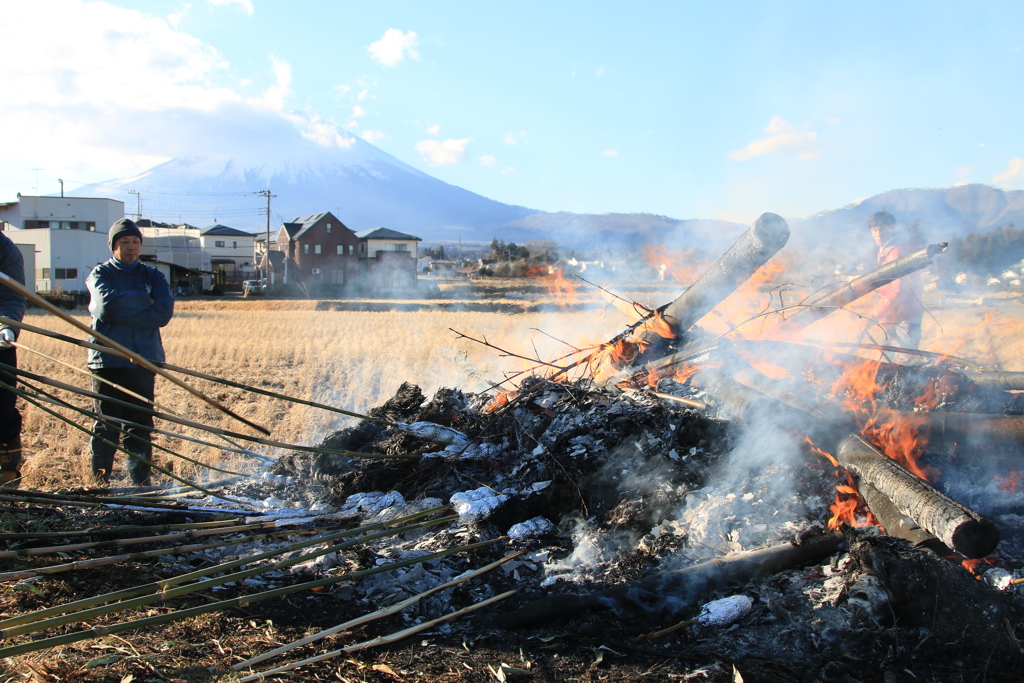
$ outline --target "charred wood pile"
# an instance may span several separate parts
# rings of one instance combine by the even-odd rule
[[[280,457],[266,473],[218,489],[230,500],[263,508],[268,527],[287,527],[282,540],[248,537],[194,552],[163,555],[163,578],[153,584],[161,599],[194,584],[180,578],[198,564],[213,568],[225,611],[281,595],[295,586],[324,589],[308,614],[273,617],[319,632],[277,649],[228,661],[243,681],[306,671],[374,646],[410,663],[404,673],[442,672],[456,660],[439,652],[464,647],[516,654],[518,664],[497,663],[471,680],[534,675],[539,679],[640,677],[697,680],[1001,680],[1024,672],[1024,481],[1023,376],[982,367],[971,361],[857,338],[824,342],[806,333],[878,288],[927,267],[946,245],[932,245],[789,307],[752,302],[750,319],[721,335],[698,326],[728,296],[755,296],[746,288],[790,237],[785,220],[766,213],[694,285],[657,311],[623,305],[632,323],[618,337],[551,362],[538,359],[515,387],[478,394],[446,387],[430,397],[410,383],[360,421],[327,437],[317,448]],[[10,642],[0,656],[19,656],[26,619],[0,620],[0,634]],[[250,565],[262,549],[274,563],[243,571],[238,580],[219,573]],[[23,580],[49,573],[25,567],[0,577]],[[433,662],[416,648],[443,643]],[[147,592],[134,590],[111,600],[146,600]],[[315,531],[308,542],[317,552],[304,555],[299,537]],[[237,523],[259,524],[250,514]]]

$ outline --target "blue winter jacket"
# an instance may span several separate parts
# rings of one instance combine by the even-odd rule
[[[130,269],[112,258],[93,269],[86,281],[91,297],[89,308],[92,318],[92,328],[149,360],[163,362],[165,357],[159,328],[167,325],[173,314],[174,301],[166,279],[157,269],[137,261]],[[136,367],[130,360],[94,350],[89,350],[88,368]]]
[[[25,285],[25,278],[23,257],[19,247],[12,242],[4,233],[0,231],[0,271],[7,275],[20,284]],[[20,322],[23,318],[25,307],[25,297],[0,283],[0,315]],[[15,329],[16,336],[20,331],[16,327]],[[7,327],[0,324],[0,328]]]

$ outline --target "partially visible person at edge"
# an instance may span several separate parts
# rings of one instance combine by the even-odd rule
[[[139,261],[143,236],[133,221],[123,217],[111,226],[107,240],[114,257],[92,269],[86,283],[91,296],[89,308],[92,318],[92,328],[148,360],[161,362],[166,360],[159,329],[168,324],[173,314],[174,302],[166,277],[155,268]],[[98,419],[94,424],[90,450],[92,475],[102,483],[110,482],[116,450],[112,443],[121,443],[124,449],[143,458],[147,463],[130,456],[127,461],[127,469],[133,484],[141,486],[149,485],[152,456],[151,432],[153,427],[153,415],[105,399],[111,398],[152,409],[152,405],[94,378],[92,390],[106,398],[93,400],[96,412],[115,419],[111,421]],[[93,374],[152,401],[154,397],[155,374],[121,357],[90,349],[88,365]],[[136,423],[141,426],[123,424],[117,420]]]
[[[886,336],[882,344],[917,349],[921,340],[924,309],[911,288],[911,279],[905,276],[877,289],[880,299],[870,316],[880,325]],[[920,244],[897,226],[893,215],[886,211],[872,213],[868,220],[872,235],[879,248],[877,264],[884,265],[920,248]]]
[[[0,485],[10,488],[17,488],[21,476],[20,471],[22,448],[20,436],[22,422],[20,413],[16,406],[17,395],[11,390],[0,388]],[[0,272],[21,284],[25,285],[24,262],[22,252],[4,233],[0,231]],[[0,316],[19,322],[24,318],[25,298],[7,286],[0,285]],[[0,363],[12,367],[17,367],[17,354],[14,346],[19,334],[19,329],[0,323]],[[13,387],[14,377],[0,374],[0,380]]]

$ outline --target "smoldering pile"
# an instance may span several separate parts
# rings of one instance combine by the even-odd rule
[[[785,428],[754,434],[738,427],[717,395],[695,384],[665,379],[650,391],[601,390],[588,381],[569,383],[531,378],[510,401],[443,388],[428,400],[409,383],[371,414],[397,426],[359,424],[332,434],[320,446],[418,458],[379,461],[303,454],[280,459],[274,471],[294,482],[277,493],[302,497],[303,486],[323,492],[328,511],[361,515],[364,521],[450,500],[460,515],[460,525],[375,549],[385,559],[467,542],[498,540],[488,553],[527,552],[482,591],[492,595],[514,585],[523,593],[485,627],[518,625],[557,631],[571,615],[586,630],[609,628],[606,616],[597,621],[596,613],[611,607],[634,638],[689,618],[695,623],[671,635],[697,659],[713,645],[722,656],[789,662],[824,668],[833,657],[874,657],[884,645],[886,662],[906,664],[938,647],[956,643],[957,661],[971,663],[977,645],[1003,642],[1007,658],[1013,647],[1005,625],[1024,610],[1024,591],[1012,580],[1024,576],[1023,538],[1006,495],[986,506],[1003,534],[996,565],[979,581],[960,565],[869,527],[836,536],[825,529],[840,472]],[[395,599],[446,580],[463,568],[444,559],[410,577],[386,576],[348,591],[348,599],[369,600],[385,589]],[[946,382],[945,408],[968,411],[1008,395],[966,390],[971,381],[945,362],[916,369],[915,383]],[[781,565],[755,555],[765,547],[798,554]],[[421,609],[420,618],[435,618],[449,607],[442,595]],[[898,407],[906,379],[890,382],[887,399]],[[732,557],[748,563],[737,572],[711,560]],[[482,628],[479,620],[446,627],[472,633]],[[1003,445],[1005,458],[1020,457],[1018,446]],[[951,390],[953,377],[961,378],[962,389]],[[926,457],[945,457],[941,449]]]

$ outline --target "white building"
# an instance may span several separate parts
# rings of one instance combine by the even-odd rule
[[[211,257],[203,247],[199,228],[188,226],[159,226],[145,225],[140,227],[143,237],[141,259],[160,270],[175,293],[181,288],[190,288],[194,291],[208,290],[212,284]]]
[[[203,248],[209,253],[211,266],[216,271],[222,271],[227,278],[241,280],[250,279],[255,276],[255,260],[254,256],[255,234],[218,224],[209,227],[201,231],[201,240]]]
[[[26,281],[35,281],[35,290],[42,292],[86,292],[85,279],[94,267],[110,258],[111,254],[107,242],[107,234],[111,224],[124,216],[124,203],[116,200],[96,198],[20,196],[17,202],[0,203],[0,220],[10,225],[4,227],[12,241],[20,245],[32,245],[34,252],[34,277],[26,269]]]

